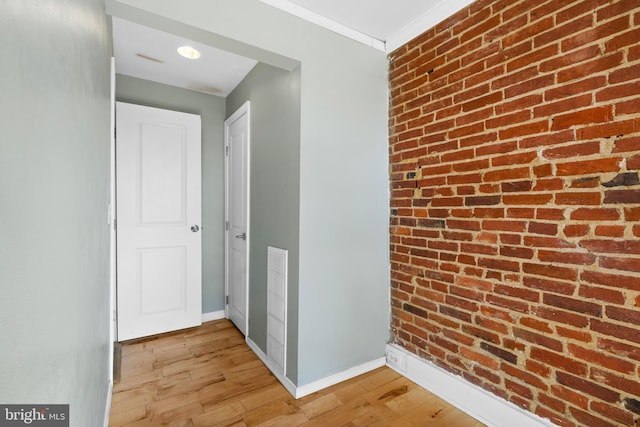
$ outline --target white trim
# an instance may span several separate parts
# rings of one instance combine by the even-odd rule
[[[513,404],[497,396],[490,393],[460,377],[456,376],[433,364],[412,354],[401,347],[391,344],[387,344],[387,353],[393,354],[395,363],[388,363],[387,365],[409,379],[483,423],[495,427],[546,427],[555,426],[551,422],[532,413],[525,411]]]
[[[290,2],[285,0],[259,0],[262,2],[283,11],[336,33],[378,50],[384,52],[386,51],[385,46],[385,42],[372,37],[354,29],[339,23],[333,20]]]
[[[115,111],[116,103],[115,99],[116,89],[116,74],[115,57],[112,57],[110,67],[110,79],[111,83],[110,92],[110,198],[107,215],[107,223],[109,227],[110,252],[109,259],[109,290],[110,294],[108,311],[109,323],[109,379],[113,382],[114,348],[114,344],[117,340],[117,327],[116,282],[117,273],[116,266],[116,230],[114,225],[115,221],[116,203],[116,169],[115,160],[116,156],[115,137]]]
[[[202,313],[202,323],[206,322],[218,320],[226,318],[225,317],[225,310],[221,310],[219,311],[204,313]]]
[[[278,380],[285,388],[294,398],[298,398],[297,393],[297,389],[295,385],[287,378],[279,368],[272,364],[264,352],[247,336],[246,343],[250,348],[258,357],[273,374]]]
[[[320,379],[313,382],[297,388],[296,397],[297,398],[303,397],[339,383],[371,371],[386,365],[386,358],[384,357],[379,358],[348,369],[338,373]]]
[[[110,380],[108,385],[107,392],[105,408],[104,420],[103,425],[104,427],[108,427],[109,425],[109,418],[112,399],[113,386],[113,382],[114,381]]]
[[[298,399],[339,383],[350,379],[386,365],[386,361],[385,356],[348,369],[343,371],[318,380],[300,387],[296,387],[291,381],[280,372],[276,366],[272,364],[263,351],[247,336],[246,343],[251,349],[261,360],[265,365],[294,398]]]
[[[473,2],[473,0],[441,0],[438,4],[430,8],[427,13],[420,16],[395,33],[388,37],[386,41],[386,52],[390,53],[413,39],[455,13],[461,10]]]
[[[229,220],[229,156],[226,150],[229,150],[229,126],[243,115],[247,116],[247,150],[246,154],[247,158],[246,169],[247,190],[246,197],[246,246],[247,250],[246,257],[246,264],[245,307],[245,336],[249,335],[249,289],[250,255],[250,241],[251,237],[250,226],[250,205],[251,183],[250,178],[251,172],[251,103],[249,99],[241,106],[229,117],[224,122],[224,143],[223,150],[225,150],[224,157],[225,166],[224,203],[225,239],[224,245],[225,269],[224,276],[225,298],[225,317],[229,319],[229,310],[227,300],[229,293],[229,235],[230,231],[226,226]]]

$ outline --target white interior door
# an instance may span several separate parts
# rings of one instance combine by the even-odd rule
[[[118,337],[120,341],[191,327],[201,324],[201,145],[200,116],[118,102],[116,106],[117,136],[116,144],[117,180],[117,275]]]
[[[247,336],[248,326],[248,308],[249,224],[248,220],[249,204],[249,154],[250,132],[250,106],[248,101],[237,111],[225,121],[226,171],[226,237],[225,242],[227,304],[226,309],[228,318],[234,323],[243,334]]]

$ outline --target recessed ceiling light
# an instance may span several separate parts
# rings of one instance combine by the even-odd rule
[[[201,57],[201,53],[197,50],[194,48],[190,46],[182,46],[177,49],[177,50],[180,55],[186,58],[191,59],[197,59]]]

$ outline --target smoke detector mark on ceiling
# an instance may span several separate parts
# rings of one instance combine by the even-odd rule
[[[165,63],[162,60],[145,55],[140,53],[136,53],[136,56],[151,61],[159,63]]]

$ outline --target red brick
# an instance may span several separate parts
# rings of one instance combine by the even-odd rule
[[[640,221],[640,207],[626,207],[625,209],[624,207],[624,212],[625,220],[628,221]]]
[[[616,36],[609,40],[605,42],[605,50],[607,53],[616,51],[621,49],[627,46],[635,45],[640,38],[640,28],[636,28]]]
[[[548,58],[556,56],[559,52],[559,46],[556,44],[542,48],[533,50],[533,51],[525,55],[519,57],[507,63],[507,73],[517,69],[534,64]],[[540,67],[540,71],[549,71],[542,68],[544,63]]]
[[[580,225],[568,225],[564,226],[563,231],[566,237],[580,237],[585,236],[589,233],[590,229],[589,225],[578,224]]]
[[[595,227],[595,235],[599,237],[604,237],[621,238],[624,236],[625,226],[623,225],[618,226],[608,225],[600,225]]]
[[[634,396],[640,396],[640,382],[628,379],[607,371],[597,368],[593,368],[591,371],[590,378],[602,384],[618,390],[621,390]]]
[[[546,149],[541,154],[548,159],[559,159],[570,158],[578,156],[586,156],[600,153],[600,143],[596,141],[591,141],[584,143],[574,144],[562,147]]]
[[[640,58],[640,45],[636,45],[629,48],[627,59],[630,61],[634,61]]]
[[[597,92],[596,95],[596,102],[602,102],[627,98],[640,94],[640,90],[637,82],[630,82],[632,83],[621,84],[613,86],[609,86],[606,88]],[[623,107],[621,113],[624,111],[624,105]],[[620,115],[620,113],[616,114]]]
[[[640,347],[631,345],[607,338],[599,338],[597,342],[597,347],[598,349],[613,355],[619,356],[638,361],[640,361]]]
[[[545,291],[550,292],[566,295],[572,295],[576,287],[575,283],[571,283],[554,281],[549,279],[537,278],[527,276],[523,278],[523,284],[528,287]]]
[[[521,195],[511,194],[505,194],[503,197],[503,203],[507,205],[521,205],[525,206],[536,205],[545,205],[553,199],[553,195],[549,194],[525,194]],[[521,176],[522,179],[526,176]]]
[[[632,328],[597,320],[598,319],[591,319],[590,321],[591,329],[596,332],[602,333],[610,338],[618,338],[626,341],[630,341],[640,345],[640,330],[636,327],[632,327]]]
[[[539,67],[541,72],[548,72],[569,66],[594,58],[600,54],[600,50],[598,46],[591,46],[569,54],[565,54],[558,56],[551,56],[553,55],[546,56],[550,59],[541,63]],[[555,46],[557,51],[557,46]]]
[[[607,20],[626,13],[632,11],[637,10],[638,5],[632,1],[622,1],[610,4],[606,7],[599,9],[596,16],[598,22],[605,20]]]
[[[526,96],[508,101],[494,106],[494,108],[496,115],[502,115],[514,112],[519,115],[523,115],[523,111],[531,107],[542,104],[543,100],[542,94],[532,94]]]
[[[559,336],[567,338],[573,340],[581,341],[585,343],[592,343],[592,337],[590,333],[585,331],[577,330],[571,328],[567,328],[560,326],[556,326],[556,330]]]
[[[502,100],[503,96],[501,92],[492,92],[490,94],[462,104],[463,111],[467,112],[472,111],[476,109],[494,104]]]
[[[521,287],[517,287],[505,285],[495,284],[494,291],[496,294],[508,296],[531,302],[540,302],[540,296],[539,292],[526,289]]]
[[[619,121],[606,124],[596,125],[579,129],[576,136],[582,140],[587,140],[597,138],[607,138],[619,135],[624,135],[640,131],[640,118],[629,120]]]
[[[564,209],[554,208],[545,208],[539,207],[536,211],[536,219],[542,220],[563,221],[565,218],[565,213]],[[535,192],[538,188],[533,188]],[[549,188],[554,188],[556,187],[549,186]]]
[[[601,381],[594,382],[568,374],[564,372],[556,372],[556,378],[559,383],[575,390],[578,390],[607,402],[617,402],[620,397],[620,393],[599,385]]]
[[[609,83],[613,84],[635,80],[640,80],[640,63],[632,66],[617,69],[609,74]]]
[[[515,0],[477,0],[464,11],[400,49],[391,58],[389,140],[391,203],[390,227],[391,293],[393,339],[410,351],[522,407],[547,417],[561,426],[629,424],[630,409],[624,407],[633,391],[631,381],[640,371],[640,314],[640,192],[632,178],[640,168],[640,47],[638,43],[640,12],[626,0],[597,0],[526,2]],[[625,392],[610,404],[606,399]]]
[[[537,331],[553,334],[553,330],[548,322],[542,321],[535,318],[528,317],[524,317],[520,319],[520,324],[529,328],[539,330]]]
[[[577,111],[554,117],[553,120],[552,130],[556,130],[565,129],[577,125],[593,123],[604,123],[613,120],[613,110],[611,106],[606,106],[602,107],[598,107]]]
[[[622,52],[618,52],[609,55],[576,65],[570,68],[558,72],[557,77],[558,84],[590,76],[596,73],[612,69],[622,64],[623,58]]]
[[[569,297],[550,294],[545,294],[543,297],[543,303],[548,306],[556,307],[578,313],[588,314],[595,317],[602,317],[602,306],[599,304],[576,299]]]
[[[577,406],[584,409],[588,409],[588,404],[589,400],[584,394],[576,392],[564,386],[557,384],[555,384],[550,387],[550,389],[554,396],[561,398],[573,406]]]
[[[556,166],[558,176],[584,175],[596,173],[617,172],[620,170],[620,166],[621,158],[600,158],[602,159],[572,162],[559,164]]]
[[[583,315],[559,309],[547,307],[540,307],[535,310],[535,313],[542,318],[558,323],[569,325],[578,328],[585,328],[589,323],[590,319]]]
[[[592,94],[582,94],[571,98],[563,99],[559,101],[546,103],[533,109],[534,117],[544,117],[569,111],[577,110],[592,105]]]
[[[608,302],[616,304],[624,304],[625,300],[625,297],[622,291],[604,288],[586,286],[581,284],[579,294],[582,297],[594,299],[604,302]]]
[[[572,212],[570,216],[572,220],[582,220],[605,221],[615,221],[620,219],[620,215],[618,209],[606,208],[578,208]]]
[[[634,416],[628,411],[619,408],[615,406],[596,401],[592,401],[590,405],[591,409],[595,412],[608,419],[613,421],[612,426],[620,425],[625,425],[629,426],[634,424]]]
[[[535,347],[531,347],[531,358],[556,368],[578,375],[585,375],[587,371],[586,365],[584,362],[576,361],[575,359],[563,356],[555,352]]]
[[[619,288],[628,289],[636,291],[640,291],[640,277],[626,276],[615,274],[602,273],[594,271],[585,271],[580,275],[581,280],[598,285],[611,287],[614,288]]]
[[[629,323],[633,324],[640,325],[640,312],[636,310],[630,310],[618,307],[612,306],[606,306],[606,315],[611,319],[617,320],[624,323]]]
[[[522,232],[526,231],[526,224],[524,221],[502,220],[487,220],[482,222],[482,226],[484,230],[497,231]]]
[[[587,205],[600,205],[602,201],[601,193],[589,192],[572,192],[564,191],[566,192],[557,193],[555,197],[555,203],[558,205],[578,205],[582,206]]]
[[[604,203],[609,204],[617,203],[624,204],[636,204],[640,203],[640,190],[609,190],[605,192]]]
[[[560,238],[551,237],[533,236],[525,236],[524,243],[526,246],[542,248],[573,248],[577,246],[573,243],[568,241]]]
[[[509,87],[504,90],[505,98],[512,98],[531,93],[535,91],[543,89],[552,85],[555,83],[555,79],[553,75],[543,75],[538,77],[528,80],[519,83],[515,85]]]
[[[511,46],[521,42],[521,41],[530,39],[534,36],[554,27],[554,22],[553,17],[549,16],[536,22],[532,25],[527,26],[520,29],[510,34],[503,38],[502,43],[503,46]]]
[[[546,91],[544,96],[546,101],[551,101],[560,99],[579,94],[583,94],[593,92],[598,89],[606,86],[607,81],[605,76],[593,76],[574,83],[560,85],[551,88]]]
[[[565,8],[559,11],[556,15],[556,21],[559,23],[565,22],[586,14],[591,14],[600,6],[604,4],[608,3],[608,0],[583,0],[578,2],[571,7]]]
[[[605,38],[614,34],[620,33],[629,29],[629,21],[628,17],[621,17],[621,18],[598,25],[590,30],[582,32],[565,39],[561,43],[562,51],[566,52],[582,46]]]
[[[614,241],[610,240],[586,240],[581,242],[581,246],[585,247],[591,251],[599,253],[610,253],[633,254],[640,254],[640,242],[631,240]]]
[[[529,305],[521,301],[505,298],[499,297],[495,295],[487,295],[486,299],[487,303],[495,306],[504,308],[509,310],[513,310],[524,313],[529,313]]]
[[[560,26],[555,26],[552,30],[541,33],[534,37],[534,43],[536,47],[544,45],[564,37],[568,34],[575,34],[579,31],[588,28],[592,25],[593,19],[591,16],[584,16],[584,17],[576,19]]]
[[[538,257],[540,261],[554,263],[568,264],[585,265],[592,265],[596,260],[595,255],[587,253],[572,253],[542,250],[538,251]]]
[[[580,410],[576,408],[569,407],[569,411],[572,417],[578,421],[581,426],[590,427],[620,427],[618,424],[612,423],[606,421],[601,418],[595,416],[591,413]]]

